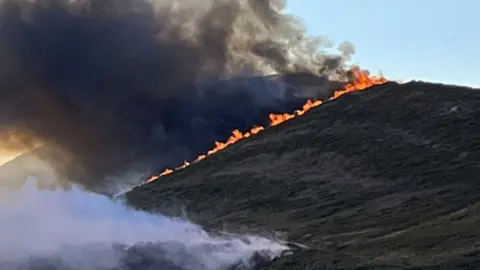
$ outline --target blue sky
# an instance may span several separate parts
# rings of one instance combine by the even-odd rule
[[[310,34],[328,37],[337,44],[343,41],[350,41],[356,46],[356,53],[352,62],[359,64],[373,73],[383,72],[387,78],[408,80],[416,79],[474,86],[480,87],[480,16],[478,12],[480,8],[480,1],[470,0],[361,0],[290,0],[287,4],[287,12],[301,17]]]

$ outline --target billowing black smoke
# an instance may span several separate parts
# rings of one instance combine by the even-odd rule
[[[0,16],[0,122],[3,132],[10,130],[20,131],[25,144],[32,144],[29,140],[40,140],[48,146],[35,153],[52,163],[60,175],[74,181],[79,181],[92,188],[103,186],[105,177],[134,170],[149,174],[191,158],[211,147],[213,141],[226,139],[234,128],[246,129],[255,124],[264,124],[269,112],[282,112],[294,110],[308,98],[328,96],[333,88],[350,77],[345,63],[354,49],[346,43],[340,45],[343,54],[330,57],[319,50],[329,43],[320,38],[309,37],[294,18],[278,12],[283,6],[279,1],[259,0],[181,0],[174,1],[120,0],[77,1],[55,0],[22,1],[18,0],[3,3]],[[15,147],[4,140],[2,148]]]

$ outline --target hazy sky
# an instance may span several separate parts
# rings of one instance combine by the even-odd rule
[[[302,18],[310,33],[329,37],[337,44],[342,41],[351,41],[356,47],[354,62],[376,74],[380,69],[387,78],[408,80],[413,79],[418,79],[476,86],[480,87],[480,12],[480,1],[470,0],[361,0],[289,0],[286,11]]]

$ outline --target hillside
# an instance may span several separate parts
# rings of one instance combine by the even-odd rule
[[[304,244],[310,248],[273,262],[267,269],[321,269],[325,267],[372,269],[422,268],[473,269],[479,267],[480,237],[480,217],[476,214],[480,209],[480,188],[478,176],[480,172],[480,126],[475,124],[480,115],[480,92],[466,88],[419,82],[400,85],[391,83],[373,87],[366,91],[348,94],[312,110],[305,115],[278,126],[270,128],[254,137],[242,141],[185,169],[135,189],[126,195],[129,203],[138,208],[150,211],[173,211],[185,206],[191,220],[210,228],[241,232],[250,231],[259,233],[284,232],[290,241]]]

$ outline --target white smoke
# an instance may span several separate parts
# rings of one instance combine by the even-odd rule
[[[25,268],[25,263],[36,258],[54,259],[61,264],[60,269],[116,269],[121,267],[121,257],[123,253],[114,252],[117,245],[129,247],[146,242],[165,245],[160,256],[186,269],[223,269],[243,261],[247,261],[259,252],[273,259],[287,249],[283,244],[265,238],[252,236],[228,236],[208,233],[199,226],[188,221],[139,211],[129,208],[104,196],[83,191],[75,187],[69,191],[59,190],[37,190],[35,179],[31,179],[19,190],[1,190],[0,213],[0,268],[10,265],[8,270],[16,270],[13,265],[21,265]]]

